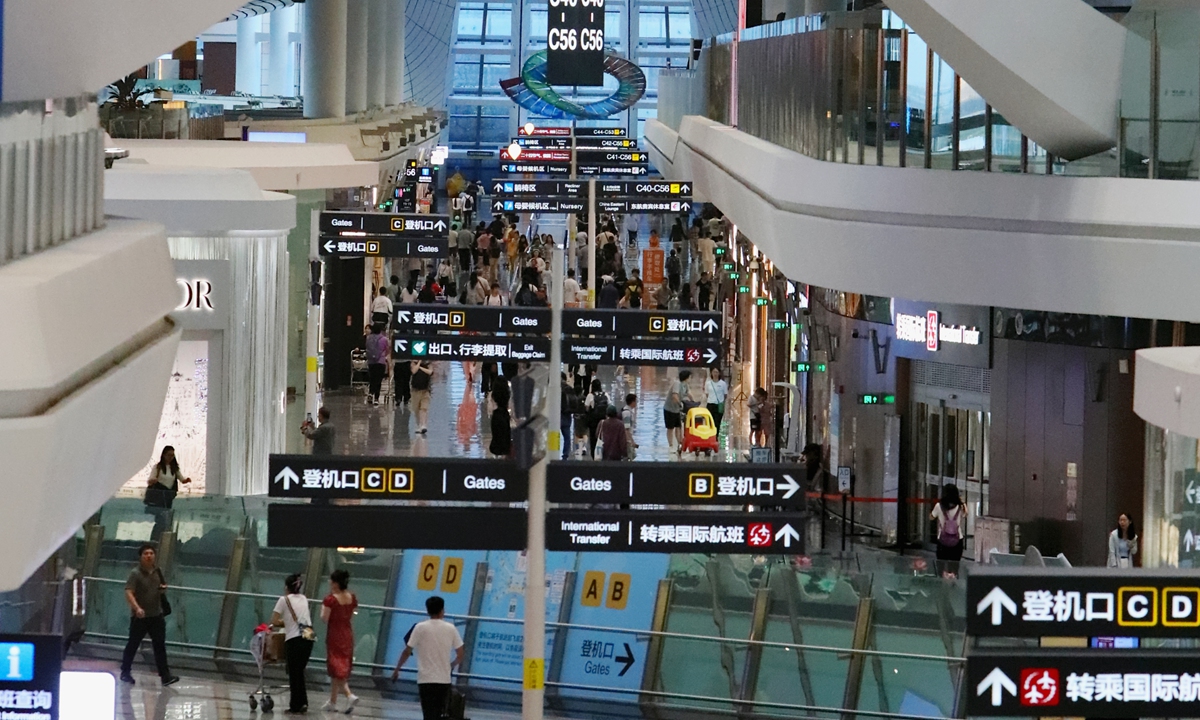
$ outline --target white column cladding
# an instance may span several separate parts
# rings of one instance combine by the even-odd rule
[[[237,92],[253,95],[262,95],[261,68],[261,50],[258,44],[257,34],[261,29],[261,16],[237,19],[236,54],[235,87]]]
[[[340,118],[346,115],[347,0],[306,0],[304,10],[303,47],[302,62],[303,66],[302,87],[304,118]]]
[[[364,111],[368,106],[368,79],[369,54],[370,0],[347,0],[347,49],[346,72],[346,113],[354,113]]]
[[[382,107],[386,105],[387,68],[388,48],[387,50],[388,23],[391,19],[389,4],[392,0],[369,0],[369,28],[367,41],[369,61],[367,83],[367,107]]]
[[[172,258],[183,260],[217,259],[230,261],[233,306],[224,345],[226,376],[221,390],[225,415],[223,426],[224,468],[209,467],[210,476],[223,475],[225,490],[232,495],[265,494],[267,490],[267,455],[285,450],[285,416],[281,411],[281,399],[286,390],[288,266],[287,259],[287,237],[285,233],[273,236],[169,237],[168,242]]]
[[[294,31],[296,14],[295,5],[273,10],[269,15],[269,65],[268,69],[269,93],[273,95],[289,97],[294,95],[294,79],[291,59],[293,54],[290,35]]]
[[[388,6],[386,74],[385,101],[388,106],[399,105],[404,99],[405,65],[405,8],[406,0],[386,0]]]

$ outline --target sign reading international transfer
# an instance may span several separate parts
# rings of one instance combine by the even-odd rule
[[[324,256],[348,257],[359,256],[402,257],[443,257],[449,254],[448,228],[450,219],[444,215],[398,214],[329,211],[319,213],[319,253]]]
[[[376,549],[515,550],[524,550],[527,539],[527,512],[522,508],[494,507],[419,507],[380,504],[368,505],[326,505],[274,503],[268,506],[267,545],[274,547],[360,547]]]
[[[1068,568],[997,568],[982,566],[967,577],[968,634],[979,636],[1089,636],[1200,637],[1200,580],[1193,572],[1161,570],[1150,572],[1109,569]]]
[[[0,716],[6,720],[55,720],[59,717],[60,679],[62,668],[62,636],[0,634]]]
[[[664,504],[675,505],[740,505],[751,504],[802,508],[806,505],[803,466],[774,464],[703,463],[552,462],[547,471],[547,499],[552,502],[585,504],[602,503]]]
[[[567,308],[563,312],[563,332],[567,335],[668,338],[720,338],[722,315],[717,312],[584,309]],[[481,332],[501,332],[518,334],[541,335],[550,333],[551,312],[549,308],[511,306],[505,307],[474,306],[444,307],[424,306],[430,310],[414,310],[412,306],[401,305],[396,308],[395,329],[401,332],[427,330]]]
[[[796,513],[696,512],[677,512],[550,510],[547,516],[546,541],[547,549],[561,551],[739,554],[782,553],[803,553],[804,516]]]
[[[569,363],[598,363],[622,365],[654,365],[704,367],[715,367],[721,356],[719,344],[709,340],[682,340],[606,339],[565,339],[562,344],[562,361]],[[550,349],[550,339],[545,337],[505,337],[466,335],[398,335],[393,338],[393,359],[466,360],[548,362]]]
[[[515,464],[502,461],[373,456],[328,456],[271,454],[269,459],[270,497],[342,499],[486,501],[509,502],[526,500],[528,496],[527,474],[519,470]]]
[[[1135,718],[1168,717],[1193,717],[1200,706],[1200,670],[1190,652],[1158,653],[1122,650],[1015,653],[1010,650],[973,651],[967,661],[967,716],[1024,716]]]

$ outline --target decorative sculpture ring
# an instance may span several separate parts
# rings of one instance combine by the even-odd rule
[[[565,99],[546,82],[547,60],[547,50],[541,50],[530,57],[523,66],[520,77],[501,81],[500,85],[504,91],[515,103],[536,115],[552,119],[603,119],[632,107],[645,94],[646,80],[644,73],[636,64],[611,52],[606,52],[604,59],[604,71],[618,80],[618,88],[609,97],[583,105]]]

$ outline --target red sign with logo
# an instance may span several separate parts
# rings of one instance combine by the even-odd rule
[[[523,136],[571,136],[571,127],[532,127],[528,133],[525,126],[518,127],[518,135]]]
[[[531,149],[523,149],[519,154],[518,158],[512,158],[506,147],[500,150],[500,156],[502,160],[518,160],[522,162],[570,162],[572,152],[561,150]]]
[[[645,283],[661,284],[664,280],[664,274],[665,252],[663,248],[649,248],[642,251],[642,278]]]
[[[939,344],[939,330],[940,326],[939,319],[939,312],[934,310],[927,311],[926,328],[926,342],[927,350],[932,351],[937,351]]]
[[[1021,670],[1019,694],[1020,703],[1024,706],[1053,706],[1058,704],[1060,698],[1058,669],[1052,668],[1027,668]]]
[[[747,544],[753,547],[769,547],[772,542],[772,526],[768,523],[750,523],[748,526],[747,539]]]

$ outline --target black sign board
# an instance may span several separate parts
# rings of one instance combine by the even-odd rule
[[[1011,648],[1003,650],[973,651],[967,661],[967,716],[1022,716],[1140,718],[1193,716],[1200,697],[1200,672],[1193,653],[1116,650],[1015,652]]]
[[[528,496],[527,475],[514,464],[496,460],[427,458],[372,456],[325,456],[272,454],[269,459],[270,496],[290,498],[335,498],[369,500],[428,500],[513,502],[526,500]]]
[[[640,197],[685,200],[691,200],[692,186],[691,182],[676,182],[657,180],[617,181],[597,180],[596,185],[597,199],[616,199],[634,197]],[[588,195],[588,181],[528,180],[524,181],[510,180],[495,181],[490,188],[496,196],[518,196],[530,198],[541,198],[560,197],[586,199]]]
[[[398,214],[328,211],[319,214],[319,251],[322,256],[441,257],[447,256],[449,252],[448,230],[449,218],[444,215]]]
[[[586,200],[561,199],[551,198],[549,199],[498,199],[492,202],[492,212],[532,212],[555,213],[584,213],[588,210]]]
[[[696,512],[550,510],[547,516],[546,541],[547,549],[561,551],[681,553],[747,554],[784,553],[798,554],[803,552],[804,516],[796,513]]]
[[[649,160],[648,153],[636,150],[611,149],[593,150],[585,150],[577,148],[576,153],[577,162],[583,164],[607,164],[611,163],[632,164],[646,164]]]
[[[604,0],[549,0],[547,19],[547,58],[546,81],[553,85],[566,85],[590,87],[603,85],[604,69]]]
[[[63,637],[52,635],[0,634],[0,696],[0,716],[8,720],[55,720],[59,717],[60,677],[62,670],[62,657]]]
[[[562,345],[562,362],[639,366],[651,365],[681,367],[716,367],[721,356],[719,344],[709,340],[685,340],[591,339],[564,339]],[[507,337],[464,335],[398,335],[393,338],[393,359],[425,359],[433,361],[488,361],[549,362],[550,339],[546,337]]]
[[[539,174],[565,176],[570,176],[570,162],[552,162],[524,163],[517,163],[503,163],[499,166],[501,172],[517,174]],[[619,175],[640,176],[648,174],[648,169],[646,165],[625,165],[610,163],[577,164],[577,174],[583,176],[606,175]]]
[[[681,338],[719,338],[721,333],[721,314],[716,312],[579,309],[568,308],[563,310],[563,331],[565,335],[586,335],[628,337]],[[395,308],[395,329],[402,332],[425,330],[483,332],[498,332],[541,335],[550,333],[551,313],[550,308],[520,307],[401,305]]]
[[[622,127],[611,128],[591,127],[578,127],[573,130],[576,137],[626,137],[628,133],[627,129]]]
[[[523,508],[463,507],[420,507],[392,505],[324,505],[275,503],[268,506],[268,545],[274,547],[359,547],[377,549],[447,549],[522,550],[527,545],[527,514]]]
[[[984,566],[972,571],[967,580],[967,633],[977,636],[1039,637],[1044,636],[1093,636],[1200,637],[1200,580],[1194,572],[1162,570],[1148,571],[1076,568],[995,568]]]
[[[803,508],[806,502],[804,466],[792,464],[680,463],[576,462],[554,462],[549,465],[547,477],[547,497],[550,502],[583,504],[614,503],[691,505],[762,505]]]
[[[614,200],[598,200],[597,205],[600,212],[628,214],[679,212],[688,212],[692,206],[690,200],[661,200],[646,198],[627,198]]]
[[[585,176],[600,175],[618,175],[641,176],[649,174],[648,168],[644,165],[615,165],[611,163],[604,163],[602,164],[581,164],[577,165],[577,174]]]
[[[638,143],[637,139],[619,138],[577,138],[575,142],[575,150],[601,150],[614,148],[623,149],[638,149]],[[520,137],[510,140],[519,146],[530,149],[571,149],[573,140],[569,137]]]
[[[523,174],[527,173],[532,174],[538,174],[559,175],[565,177],[570,175],[570,163],[551,163],[547,162],[533,163],[521,163],[500,163],[500,172]]]

